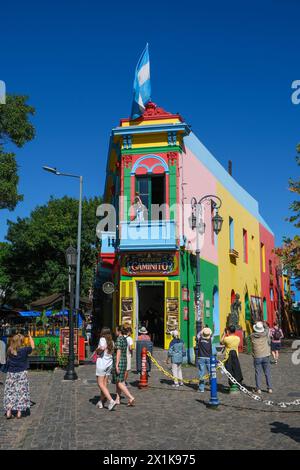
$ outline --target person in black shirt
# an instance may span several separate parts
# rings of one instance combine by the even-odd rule
[[[205,382],[202,378],[205,374],[205,370],[209,375],[210,371],[210,357],[212,354],[212,332],[210,328],[206,327],[200,332],[198,339],[198,356],[199,378],[200,378],[199,385],[199,392],[203,393],[205,386]]]
[[[27,370],[29,366],[28,356],[34,348],[34,343],[32,338],[29,334],[29,347],[25,347],[24,342],[25,339],[23,335],[17,334],[11,338],[7,353],[7,373],[4,392],[4,407],[7,419],[12,418],[12,411],[17,411],[17,418],[21,418],[23,412],[30,408],[30,400],[28,376]]]

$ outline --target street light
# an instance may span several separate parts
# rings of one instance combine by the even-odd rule
[[[65,176],[69,177],[78,178],[80,182],[79,206],[78,217],[78,222],[77,245],[77,255],[76,278],[76,282],[75,303],[75,307],[77,314],[79,310],[80,298],[80,269],[81,247],[81,237],[82,215],[82,195],[83,177],[81,176],[67,173],[63,173],[59,171],[55,167],[43,166],[43,169],[48,172],[52,173],[58,176]]]
[[[74,369],[75,356],[74,351],[74,319],[73,315],[74,305],[74,281],[75,269],[77,261],[76,249],[71,246],[66,250],[66,259],[67,265],[69,269],[70,283],[70,295],[69,318],[69,347],[68,364],[66,373],[64,377],[65,380],[77,380],[77,375]]]
[[[202,328],[201,309],[200,301],[201,299],[200,267],[200,242],[199,235],[204,235],[206,226],[202,217],[202,204],[206,202],[213,202],[213,207],[216,211],[216,213],[212,218],[212,224],[214,233],[217,235],[220,233],[222,226],[223,222],[223,218],[219,215],[218,211],[222,204],[221,200],[218,196],[212,195],[207,195],[202,197],[198,202],[194,196],[191,200],[192,213],[189,219],[190,226],[192,230],[196,229],[196,255],[197,267],[196,290],[196,305],[197,309],[196,328],[196,334],[198,335]]]

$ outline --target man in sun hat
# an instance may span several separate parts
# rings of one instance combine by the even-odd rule
[[[147,351],[149,351],[152,355],[153,348],[153,344],[147,330],[145,326],[143,326],[138,329],[139,334],[137,338],[136,345],[136,369],[138,373],[140,373],[142,369],[142,359],[141,355],[143,347],[146,347]],[[147,357],[147,374],[150,375],[151,371],[151,361],[149,357]]]
[[[272,393],[271,377],[270,360],[270,356],[271,354],[269,342],[268,331],[265,327],[262,321],[257,321],[253,326],[254,331],[250,336],[252,347],[252,352],[254,360],[255,375],[256,387],[256,392],[260,394],[261,392],[261,372],[263,371],[265,376],[268,390],[269,393]]]
[[[206,373],[210,375],[210,358],[212,354],[212,330],[208,327],[204,327],[200,332],[198,336],[198,356],[199,378],[199,392],[203,393],[205,388],[205,382],[203,379]]]

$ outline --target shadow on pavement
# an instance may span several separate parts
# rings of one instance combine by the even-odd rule
[[[272,433],[274,433],[278,434],[282,434],[294,440],[295,442],[300,443],[300,428],[291,427],[287,424],[280,422],[275,421],[275,422],[269,424],[274,427],[270,429]]]

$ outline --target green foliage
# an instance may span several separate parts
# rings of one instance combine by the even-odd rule
[[[19,179],[17,172],[17,164],[15,158],[15,154],[11,153],[7,153],[3,152],[0,145],[0,209],[4,209],[13,210],[16,206],[19,201],[23,200],[23,196],[18,194],[17,190]]]
[[[11,296],[9,300],[12,305],[27,306],[34,300],[48,295],[66,290],[68,286],[68,272],[65,257],[65,252],[69,245],[77,246],[78,200],[66,196],[60,199],[51,198],[48,203],[33,210],[28,218],[18,218],[16,222],[8,221],[7,243],[1,259],[0,278],[9,279]],[[97,223],[96,209],[101,202],[100,198],[83,199],[82,214],[81,272],[81,295],[87,295],[93,280],[97,249],[96,227]]]
[[[20,148],[27,142],[33,139],[35,135],[35,130],[33,126],[29,121],[29,116],[35,114],[35,109],[26,103],[28,98],[25,96],[19,96],[7,95],[5,104],[0,105],[0,209],[5,208],[9,210],[13,210],[19,201],[23,199],[22,195],[18,195],[18,186],[19,178],[17,172],[18,168],[14,153],[8,153],[4,151],[5,144],[13,144]]]
[[[68,356],[66,355],[59,354],[57,358],[58,358],[58,363],[61,368],[66,368],[68,363]]]

